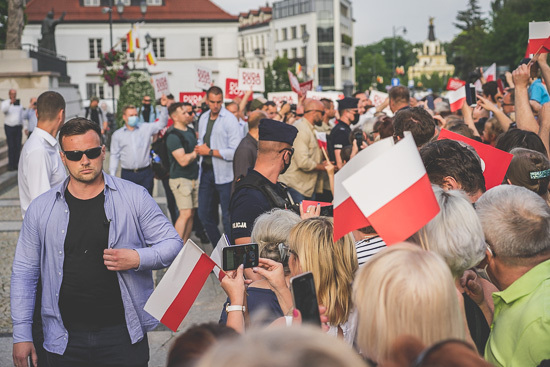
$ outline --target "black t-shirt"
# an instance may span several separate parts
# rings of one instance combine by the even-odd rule
[[[63,268],[63,278],[59,298],[59,306],[64,325],[69,329],[87,330],[99,327],[125,324],[125,318],[117,272],[108,270],[104,264],[103,253],[108,244],[109,230],[109,222],[106,217],[104,207],[105,196],[103,192],[90,200],[80,200],[71,195],[66,189],[65,196],[70,212],[69,222],[64,245],[65,254]]]
[[[238,238],[247,237],[251,236],[252,229],[255,219],[272,208],[268,200],[259,189],[245,187],[238,190],[232,195],[230,205],[231,235],[231,241],[233,242]],[[286,197],[286,194],[279,185],[274,184],[258,172],[252,169],[248,171],[248,175],[257,175],[261,177],[266,184],[271,186],[274,191],[282,198]]]
[[[335,161],[335,150],[340,150],[347,146],[351,145],[350,141],[351,127],[347,124],[343,122],[339,121],[337,125],[332,129],[330,134],[329,157],[330,161]]]

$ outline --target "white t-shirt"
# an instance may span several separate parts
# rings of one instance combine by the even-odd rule
[[[21,152],[20,160],[18,168],[18,179],[20,202],[23,217],[32,200],[53,187],[61,183],[67,176],[66,171],[61,159],[59,152],[59,145],[56,139],[48,133],[40,128],[36,127],[29,139],[25,143]]]

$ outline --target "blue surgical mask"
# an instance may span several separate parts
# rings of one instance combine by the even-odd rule
[[[128,125],[132,127],[136,126],[138,124],[139,120],[137,116],[130,116],[128,119]]]

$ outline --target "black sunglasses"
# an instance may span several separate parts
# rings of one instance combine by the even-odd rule
[[[309,111],[305,111],[304,114],[306,113],[313,112],[317,112],[321,113],[322,117],[323,115],[324,117],[325,111],[321,110],[307,110]]]
[[[68,160],[73,161],[80,161],[82,158],[84,154],[90,159],[94,159],[100,156],[100,155],[102,151],[102,146],[94,148],[88,149],[84,151],[63,151],[64,154]]]

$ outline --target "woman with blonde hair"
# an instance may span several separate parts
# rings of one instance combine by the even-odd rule
[[[424,250],[413,244],[404,243],[394,245],[374,255],[359,272],[353,285],[354,302],[358,312],[358,322],[357,345],[364,356],[373,363],[380,363],[388,359],[392,343],[401,335],[409,335],[417,337],[427,346],[442,340],[452,338],[464,340],[465,334],[462,317],[456,294],[453,278],[447,265],[437,254]]]
[[[312,272],[319,303],[327,308],[326,314],[330,328],[329,334],[342,337],[350,344],[354,342],[355,330],[355,314],[352,299],[352,283],[358,267],[353,238],[348,234],[336,242],[333,241],[334,224],[331,218],[325,217],[314,217],[302,221],[295,226],[290,233],[289,244],[289,266],[292,277],[305,272]],[[264,276],[274,288],[284,313],[289,312],[293,304],[289,289],[281,278],[283,273],[278,264],[272,261],[260,259],[260,266],[254,270]]]

